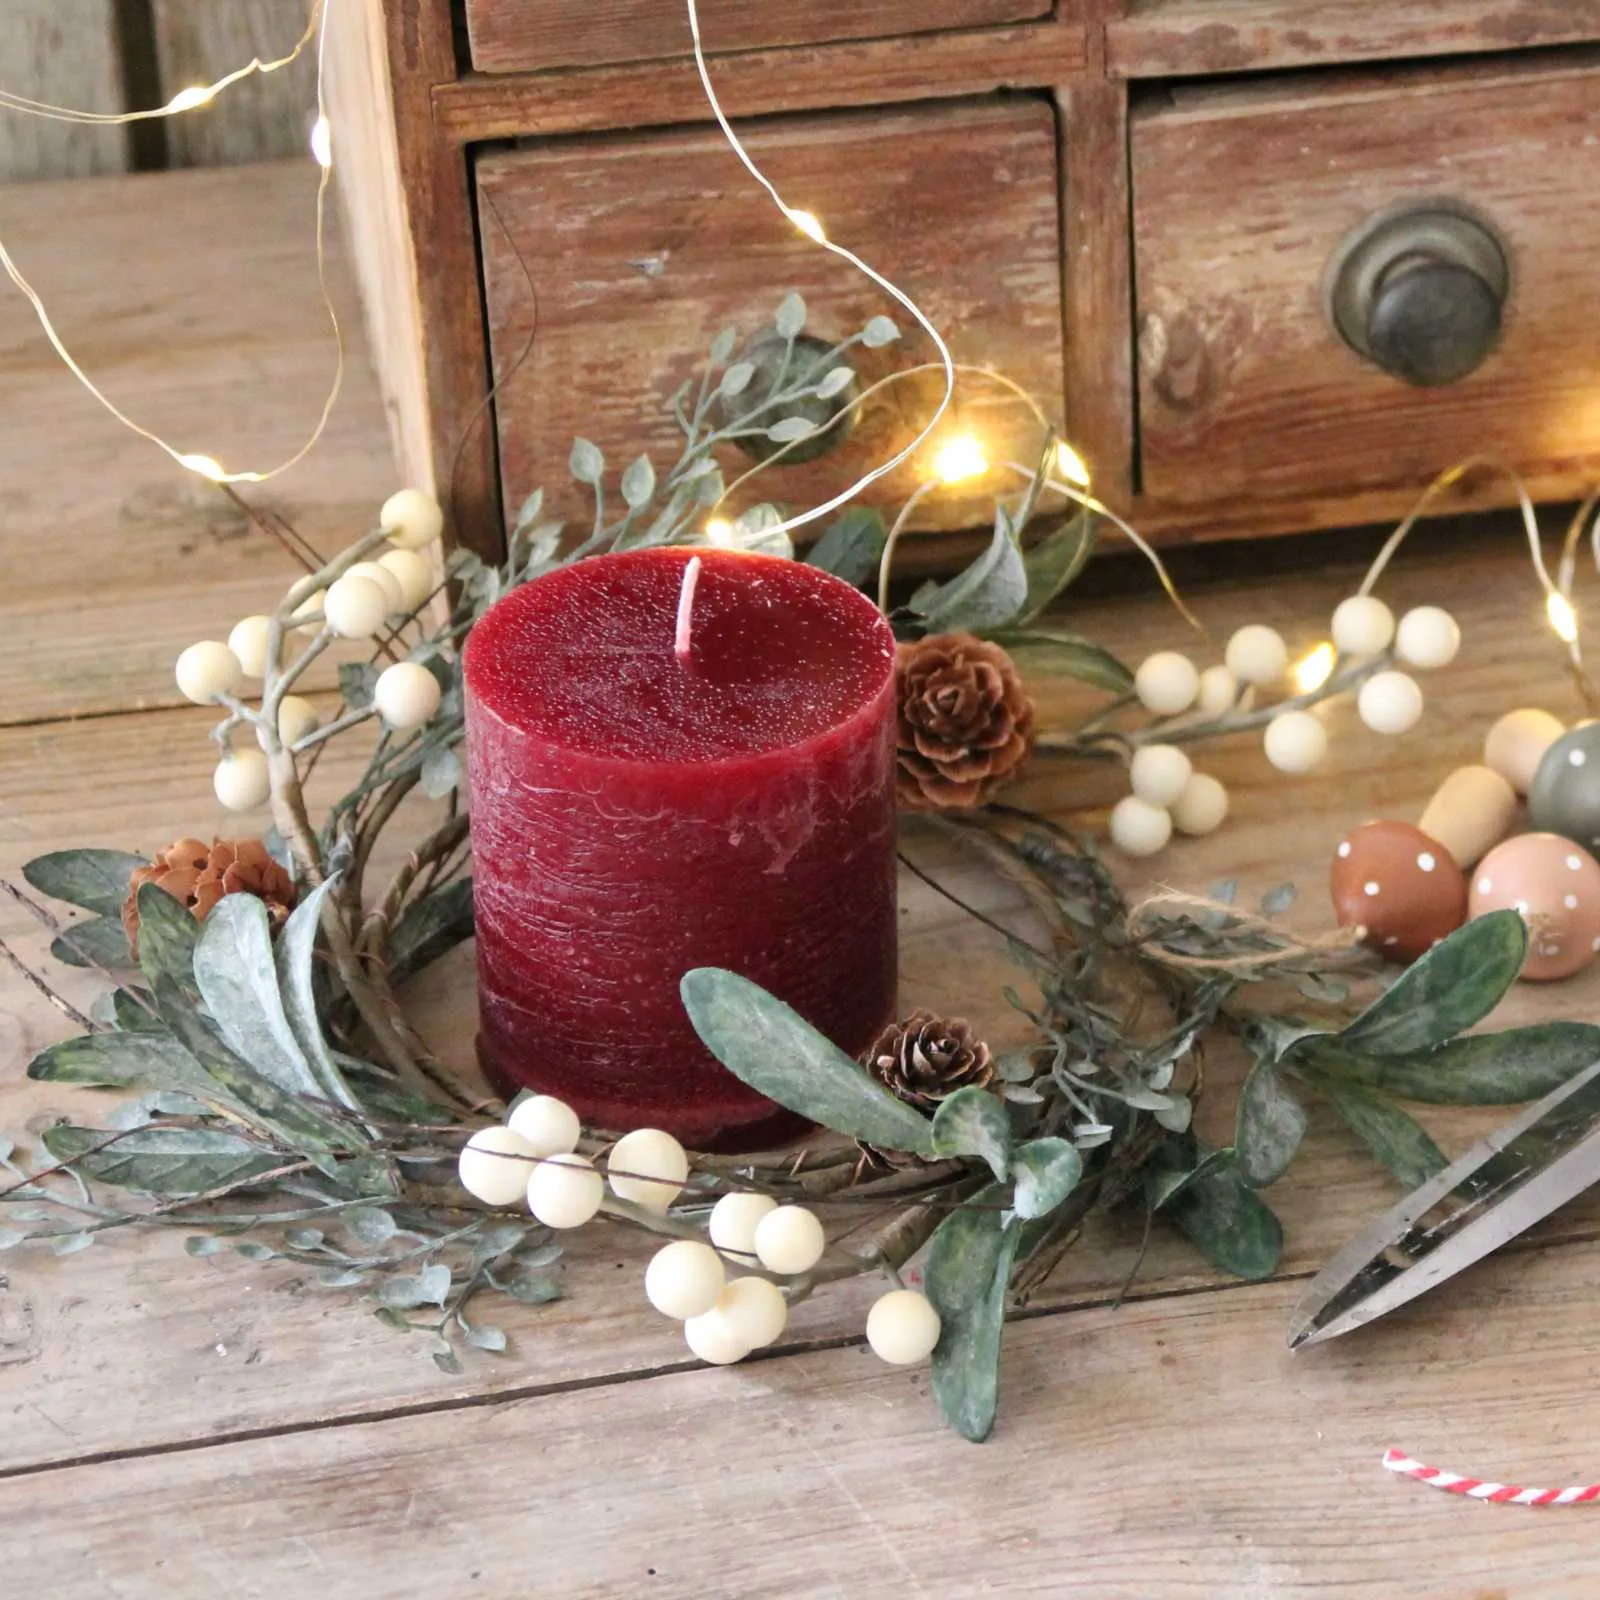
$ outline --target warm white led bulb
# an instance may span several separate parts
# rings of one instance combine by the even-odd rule
[[[178,91],[168,103],[165,109],[172,113],[179,113],[197,108],[210,102],[217,91],[211,86],[194,85],[186,87]]]
[[[970,435],[958,435],[946,441],[939,449],[934,461],[934,472],[945,485],[953,485],[981,476],[988,470],[988,462],[978,441]]]
[[[323,115],[317,118],[312,128],[309,142],[312,155],[322,168],[327,169],[332,167],[331,125],[327,117]]]
[[[1064,481],[1073,486],[1086,489],[1090,486],[1090,475],[1086,464],[1080,454],[1066,441],[1058,441],[1055,454],[1055,469]]]
[[[1552,589],[1547,596],[1546,608],[1548,621],[1559,639],[1567,643],[1573,643],[1578,637],[1578,623],[1575,611],[1569,600],[1562,594]]]
[[[176,458],[179,464],[189,470],[214,482],[219,483],[226,481],[229,475],[219,462],[207,455],[195,453],[196,454],[181,454]]]
[[[1333,644],[1324,641],[1293,665],[1291,670],[1294,686],[1299,693],[1305,694],[1313,692],[1325,684],[1333,672],[1336,656]]]
[[[804,234],[818,243],[826,243],[826,234],[820,221],[816,216],[808,211],[787,206],[785,213],[790,221]]]

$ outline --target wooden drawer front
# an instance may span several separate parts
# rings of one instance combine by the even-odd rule
[[[1496,454],[1536,478],[1558,476],[1583,459],[1600,460],[1600,320],[1593,315],[1600,252],[1600,70],[1584,65],[1550,69],[1480,68],[1191,91],[1137,116],[1132,133],[1142,488],[1161,502],[1203,504],[1240,497],[1305,496],[1417,485],[1469,454]],[[1441,388],[1411,388],[1355,354],[1332,329],[1324,299],[1329,262],[1352,231],[1384,209],[1432,200],[1466,207],[1502,239],[1512,278],[1498,347],[1475,372]]]
[[[791,287],[807,300],[808,332],[831,342],[849,336],[877,312],[893,314],[903,338],[882,349],[850,354],[863,382],[935,358],[931,343],[897,306],[845,263],[809,242],[784,220],[716,134],[697,132],[564,143],[481,156],[477,172],[492,360],[504,379],[496,401],[505,503],[512,510],[540,483],[573,516],[582,502],[565,475],[573,435],[594,439],[616,467],[646,449],[660,472],[677,460],[682,441],[666,403],[724,325],[757,335]],[[897,115],[870,113],[781,119],[748,132],[747,144],[791,204],[813,211],[839,240],[912,294],[945,334],[957,360],[994,366],[1028,386],[1055,412],[1062,397],[1061,262],[1055,119],[1045,101],[952,103]],[[756,479],[742,505],[764,497],[798,506],[821,501],[910,439],[936,403],[943,378],[929,372],[893,385],[867,404],[850,439],[815,464],[776,466]],[[964,379],[952,428],[966,421],[982,435],[992,460],[1033,458],[1039,434],[1025,409],[990,383]],[[991,515],[974,497],[949,490],[926,501],[922,527],[964,527]],[[873,504],[897,505],[927,472],[909,464],[877,486]],[[731,446],[723,463],[730,481],[751,463]]]
[[[585,5],[566,0],[465,0],[472,63],[480,71],[506,72],[677,57],[693,52],[684,0],[589,0]],[[701,0],[699,11],[702,38],[708,52],[809,44],[930,32],[1016,22],[1051,14],[1050,0],[787,0]]]

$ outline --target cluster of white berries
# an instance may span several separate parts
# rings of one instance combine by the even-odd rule
[[[413,615],[435,588],[434,563],[424,553],[443,532],[443,513],[434,498],[419,489],[404,489],[391,496],[380,512],[380,525],[392,546],[375,560],[357,562],[324,590],[311,594],[291,618],[295,632],[314,636],[324,628],[338,637],[355,640],[372,638],[390,617]],[[175,664],[175,680],[181,693],[196,704],[211,704],[238,693],[245,679],[262,679],[266,672],[271,617],[260,614],[243,618],[231,629],[227,641],[205,640],[186,647]],[[437,713],[441,699],[440,683],[425,665],[410,661],[393,664],[379,676],[374,692],[374,707],[389,727],[399,731],[423,726]],[[267,759],[259,748],[226,752],[214,773],[217,800],[230,811],[245,811],[264,804],[271,793]],[[280,700],[276,724],[280,741],[290,747],[316,731],[321,721],[314,705],[301,696],[286,693]]]
[[[1252,624],[1239,628],[1227,642],[1223,663],[1199,671],[1188,657],[1168,650],[1146,657],[1135,674],[1135,694],[1145,708],[1161,717],[1177,717],[1194,710],[1208,717],[1225,718],[1247,691],[1277,687],[1289,673],[1289,653],[1281,634],[1268,626]],[[1130,763],[1131,794],[1114,806],[1109,823],[1113,843],[1127,855],[1151,856],[1166,846],[1174,831],[1204,835],[1221,825],[1229,811],[1227,791],[1215,778],[1194,771],[1188,757],[1174,744],[1141,745]],[[1440,608],[1428,605],[1410,610],[1397,622],[1389,607],[1372,595],[1355,595],[1341,602],[1331,618],[1332,643],[1318,651],[1320,674],[1295,686],[1303,693],[1321,686],[1338,660],[1370,660],[1392,647],[1399,661],[1419,670],[1439,669],[1454,660],[1461,640],[1456,619]],[[1263,732],[1263,750],[1269,762],[1280,771],[1299,775],[1316,769],[1327,755],[1327,732],[1322,720],[1309,709],[1294,706],[1271,717]],[[1357,697],[1358,716],[1373,731],[1392,736],[1408,732],[1422,715],[1423,695],[1413,676],[1391,668],[1374,674],[1362,684]]]
[[[752,1274],[729,1277],[725,1257],[785,1279],[801,1276],[816,1267],[826,1251],[825,1229],[811,1210],[748,1191],[721,1195],[708,1219],[708,1240],[677,1239],[657,1250],[646,1269],[644,1291],[654,1309],[683,1324],[686,1345],[698,1358],[716,1365],[732,1364],[777,1340],[787,1325],[789,1302],[774,1278]],[[608,1151],[604,1176],[576,1147],[582,1130],[576,1113],[556,1096],[533,1095],[517,1102],[504,1124],[474,1133],[459,1157],[458,1175],[464,1189],[487,1205],[503,1207],[524,1203],[536,1219],[553,1230],[581,1227],[599,1212],[607,1185],[616,1198],[663,1216],[689,1179],[689,1157],[677,1139],[660,1129],[638,1129],[622,1137]],[[939,1315],[922,1293],[898,1288],[879,1297],[869,1312],[866,1331],[869,1344],[882,1359],[897,1365],[917,1363],[930,1355],[940,1336]]]

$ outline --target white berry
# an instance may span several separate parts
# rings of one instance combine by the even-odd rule
[[[245,676],[258,679],[263,677],[266,671],[268,640],[271,619],[264,615],[252,615],[241,619],[230,632],[227,644],[237,659]]]
[[[701,1360],[714,1365],[729,1365],[741,1361],[750,1353],[751,1347],[743,1341],[729,1322],[714,1309],[684,1322],[685,1340],[692,1353]]]
[[[427,667],[419,663],[406,661],[393,664],[380,673],[375,686],[373,704],[387,725],[396,730],[414,729],[425,725],[438,712],[442,695],[439,681]]]
[[[325,589],[317,589],[309,596],[291,613],[290,624],[296,633],[308,636],[317,634],[322,629],[326,594]]]
[[[649,1263],[645,1277],[645,1293],[652,1306],[666,1316],[682,1321],[705,1314],[717,1304],[726,1282],[722,1260],[709,1245],[693,1240],[677,1240],[658,1250]]]
[[[1266,758],[1277,769],[1290,774],[1302,774],[1316,769],[1326,755],[1328,741],[1326,730],[1320,720],[1308,710],[1296,710],[1279,714],[1268,723],[1263,741]]]
[[[347,574],[332,583],[326,594],[324,608],[327,625],[335,633],[345,638],[358,639],[370,638],[382,625],[388,613],[388,599],[384,590],[370,578]]]
[[[1251,624],[1240,628],[1231,636],[1225,651],[1225,663],[1238,680],[1246,684],[1263,686],[1275,683],[1283,677],[1288,663],[1288,650],[1283,638],[1275,629],[1259,624]]]
[[[762,1266],[775,1273],[791,1275],[807,1272],[822,1258],[826,1245],[825,1233],[818,1218],[806,1208],[794,1205],[783,1205],[775,1208],[756,1224],[753,1240],[756,1256]]]
[[[787,1324],[788,1304],[780,1288],[768,1279],[745,1275],[729,1281],[719,1297],[712,1312],[723,1321],[738,1340],[753,1349],[769,1346],[781,1336]]]
[[[1400,618],[1395,638],[1396,654],[1407,664],[1422,670],[1442,668],[1454,660],[1461,642],[1460,628],[1453,616],[1442,608],[1425,605],[1409,611]]]
[[[1151,804],[1135,795],[1129,795],[1118,802],[1112,809],[1109,820],[1109,831],[1113,844],[1126,855],[1137,857],[1152,856],[1164,848],[1171,838],[1172,820],[1166,809]]]
[[[1141,703],[1149,710],[1159,715],[1176,715],[1188,709],[1194,702],[1199,686],[1199,676],[1192,662],[1180,653],[1167,651],[1152,654],[1141,663],[1135,675],[1135,692]]]
[[[346,575],[364,577],[377,584],[384,593],[388,603],[388,615],[403,610],[403,590],[398,577],[379,562],[370,560],[357,563],[348,569]]]
[[[915,1290],[897,1289],[884,1294],[870,1308],[866,1325],[866,1336],[871,1349],[884,1361],[896,1365],[912,1365],[928,1359],[938,1342],[942,1328],[939,1314],[925,1295]]]
[[[228,810],[238,812],[250,810],[265,804],[270,795],[270,781],[267,759],[260,750],[244,749],[226,754],[215,769],[213,781],[216,798]]]
[[[1228,792],[1221,782],[1209,774],[1194,773],[1171,811],[1172,820],[1177,830],[1192,836],[1204,835],[1216,830],[1226,818],[1229,806]]]
[[[1336,607],[1331,620],[1332,640],[1340,653],[1358,658],[1376,656],[1389,646],[1395,635],[1396,625],[1392,611],[1382,600],[1370,595],[1355,595],[1344,600]]]
[[[1236,702],[1240,686],[1232,671],[1225,665],[1214,665],[1201,672],[1199,679],[1197,704],[1199,709],[1208,716],[1221,716],[1230,710]]]
[[[198,704],[209,704],[219,695],[233,693],[239,686],[243,673],[239,660],[229,646],[218,641],[206,640],[189,646],[178,657],[175,668],[176,683],[181,693],[188,699]]]
[[[1359,692],[1357,707],[1362,722],[1375,732],[1388,735],[1399,735],[1408,731],[1419,721],[1424,705],[1422,692],[1416,681],[1403,672],[1390,670],[1380,673],[1363,684]]]
[[[1133,794],[1153,806],[1166,807],[1174,803],[1182,792],[1192,772],[1192,765],[1188,756],[1176,746],[1165,744],[1142,746],[1133,755],[1130,766],[1130,776]]]
[[[545,1157],[569,1153],[575,1149],[581,1133],[581,1124],[576,1112],[560,1099],[547,1095],[533,1095],[520,1102],[511,1112],[506,1125],[527,1143],[535,1156]]]
[[[534,1153],[525,1141],[507,1127],[497,1125],[482,1129],[473,1134],[461,1152],[458,1162],[458,1176],[463,1189],[484,1203],[496,1207],[510,1207],[522,1201],[528,1188]]]
[[[286,746],[291,746],[320,727],[320,716],[315,706],[308,699],[288,693],[279,702],[278,723],[279,740]]]
[[[576,1153],[568,1153],[537,1162],[526,1183],[526,1199],[529,1210],[539,1222],[554,1229],[569,1229],[582,1226],[596,1215],[604,1196],[604,1181],[586,1157]]]
[[[663,1214],[680,1193],[689,1171],[688,1157],[682,1145],[675,1137],[661,1130],[645,1128],[633,1131],[617,1141],[607,1156],[608,1177],[612,1191],[620,1199],[633,1202],[650,1211]]]
[[[755,1230],[761,1219],[776,1208],[777,1202],[770,1196],[754,1193],[736,1192],[724,1195],[716,1201],[709,1218],[709,1234],[712,1242],[718,1249],[730,1254],[751,1258],[755,1253]]]
[[[443,527],[443,513],[436,500],[424,491],[413,487],[395,492],[384,504],[379,515],[380,526],[401,549],[420,550],[440,537]]]
[[[415,612],[429,596],[435,587],[435,579],[432,567],[423,555],[409,549],[393,549],[380,556],[377,564],[390,573],[400,586],[403,609],[408,613]]]

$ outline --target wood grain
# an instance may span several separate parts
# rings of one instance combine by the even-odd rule
[[[1105,1600],[1313,1600],[1384,1596],[1388,1600],[1584,1600],[1592,1593],[1596,1530],[1585,1515],[1480,1506],[1386,1476],[1378,1464],[1386,1446],[1512,1481],[1561,1484],[1591,1478],[1600,1404],[1592,1383],[1594,1264],[1571,1251],[1496,1260],[1388,1323],[1296,1357],[1282,1347],[1292,1287],[1261,1288],[1025,1321],[1006,1335],[1000,1429],[985,1448],[966,1446],[938,1424],[923,1371],[889,1370],[854,1346],[577,1392],[295,1434],[0,1482],[0,1533],[51,1598],[317,1595],[326,1600],[381,1600],[415,1594],[419,1572],[437,1593],[837,1600],[871,1589],[916,1596],[1066,1595]]]
[[[473,66],[483,72],[514,72],[688,55],[692,48],[686,8],[676,0],[604,0],[579,10],[555,0],[468,0],[465,9]],[[866,7],[853,0],[797,0],[782,7],[749,6],[738,0],[708,0],[700,6],[701,34],[710,53],[971,28],[1023,20],[1049,14],[1052,0],[883,0]]]
[[[1587,302],[1600,233],[1582,199],[1600,178],[1596,67],[1579,59],[1542,67],[1436,71],[1186,92],[1170,105],[1151,105],[1133,127],[1133,182],[1139,340],[1142,485],[1169,505],[1201,506],[1298,494],[1340,499],[1418,484],[1470,454],[1508,459],[1536,482],[1580,470],[1600,453],[1600,416],[1592,402],[1600,332],[1570,308]],[[1507,243],[1515,280],[1500,347],[1474,375],[1445,389],[1413,390],[1356,357],[1331,329],[1322,307],[1323,279],[1329,260],[1349,231],[1382,207],[1439,197],[1455,199],[1483,215]]]
[[[1106,27],[1108,67],[1113,76],[1131,78],[1239,72],[1364,60],[1502,51],[1594,40],[1600,33],[1600,4],[1595,0],[1405,0],[1376,7],[1363,0],[1131,0],[1124,16],[1111,19]]]
[[[0,30],[0,87],[27,98],[79,110],[114,114],[127,109],[113,13],[114,0],[8,0],[4,25]],[[120,171],[128,167],[128,141],[125,129],[74,124],[8,110],[0,114],[0,181],[79,176]]]
[[[312,162],[252,167],[247,179],[222,170],[33,185],[0,193],[0,234],[49,299],[60,333],[88,371],[144,425],[236,467],[272,466],[295,451],[312,429],[332,372],[332,342],[318,294],[311,232]],[[236,619],[270,605],[300,571],[278,547],[250,530],[224,497],[115,422],[77,385],[50,349],[22,296],[0,295],[0,362],[6,374],[6,442],[0,462],[0,723],[176,703],[171,662],[195,638],[223,637]],[[331,551],[369,523],[395,481],[342,244],[335,227],[330,240],[332,280],[350,344],[344,393],[321,448],[286,476],[244,492],[283,513],[319,548]]]
[[[234,164],[305,154],[315,110],[315,49],[310,47],[297,63],[267,75],[253,75],[231,86],[210,105],[167,123],[170,159],[175,166]],[[273,60],[287,55],[306,28],[310,7],[307,0],[151,0],[158,61],[169,96],[188,84],[210,84],[254,59]]]
[[[853,269],[818,250],[778,215],[764,192],[745,178],[718,135],[694,132],[488,155],[477,165],[492,346],[501,373],[534,336],[527,360],[503,382],[496,406],[508,506],[542,483],[564,514],[577,515],[581,502],[562,472],[573,435],[593,438],[617,467],[647,449],[661,470],[677,458],[682,439],[660,402],[688,375],[720,327],[737,323],[748,338],[768,323],[786,289],[799,289],[808,301],[811,332],[830,342],[858,331],[873,313],[896,309]],[[996,366],[1057,408],[1062,391],[1055,129],[1049,106],[1027,102],[954,104],[898,115],[814,117],[752,131],[750,149],[783,191],[920,302],[947,334],[957,360]],[[814,504],[910,441],[938,401],[941,382],[931,374],[887,391],[841,447],[813,465],[780,467],[752,484],[748,496]],[[963,380],[948,431],[976,427],[994,460],[1032,460],[1041,443],[1030,413],[983,381]],[[934,358],[931,344],[899,313],[903,338],[885,350],[851,355],[863,379]],[[971,495],[957,492],[928,501],[920,525],[965,527],[988,514]],[[927,475],[905,467],[871,493],[874,504],[898,503]],[[724,464],[731,480],[749,461],[731,450]]]

